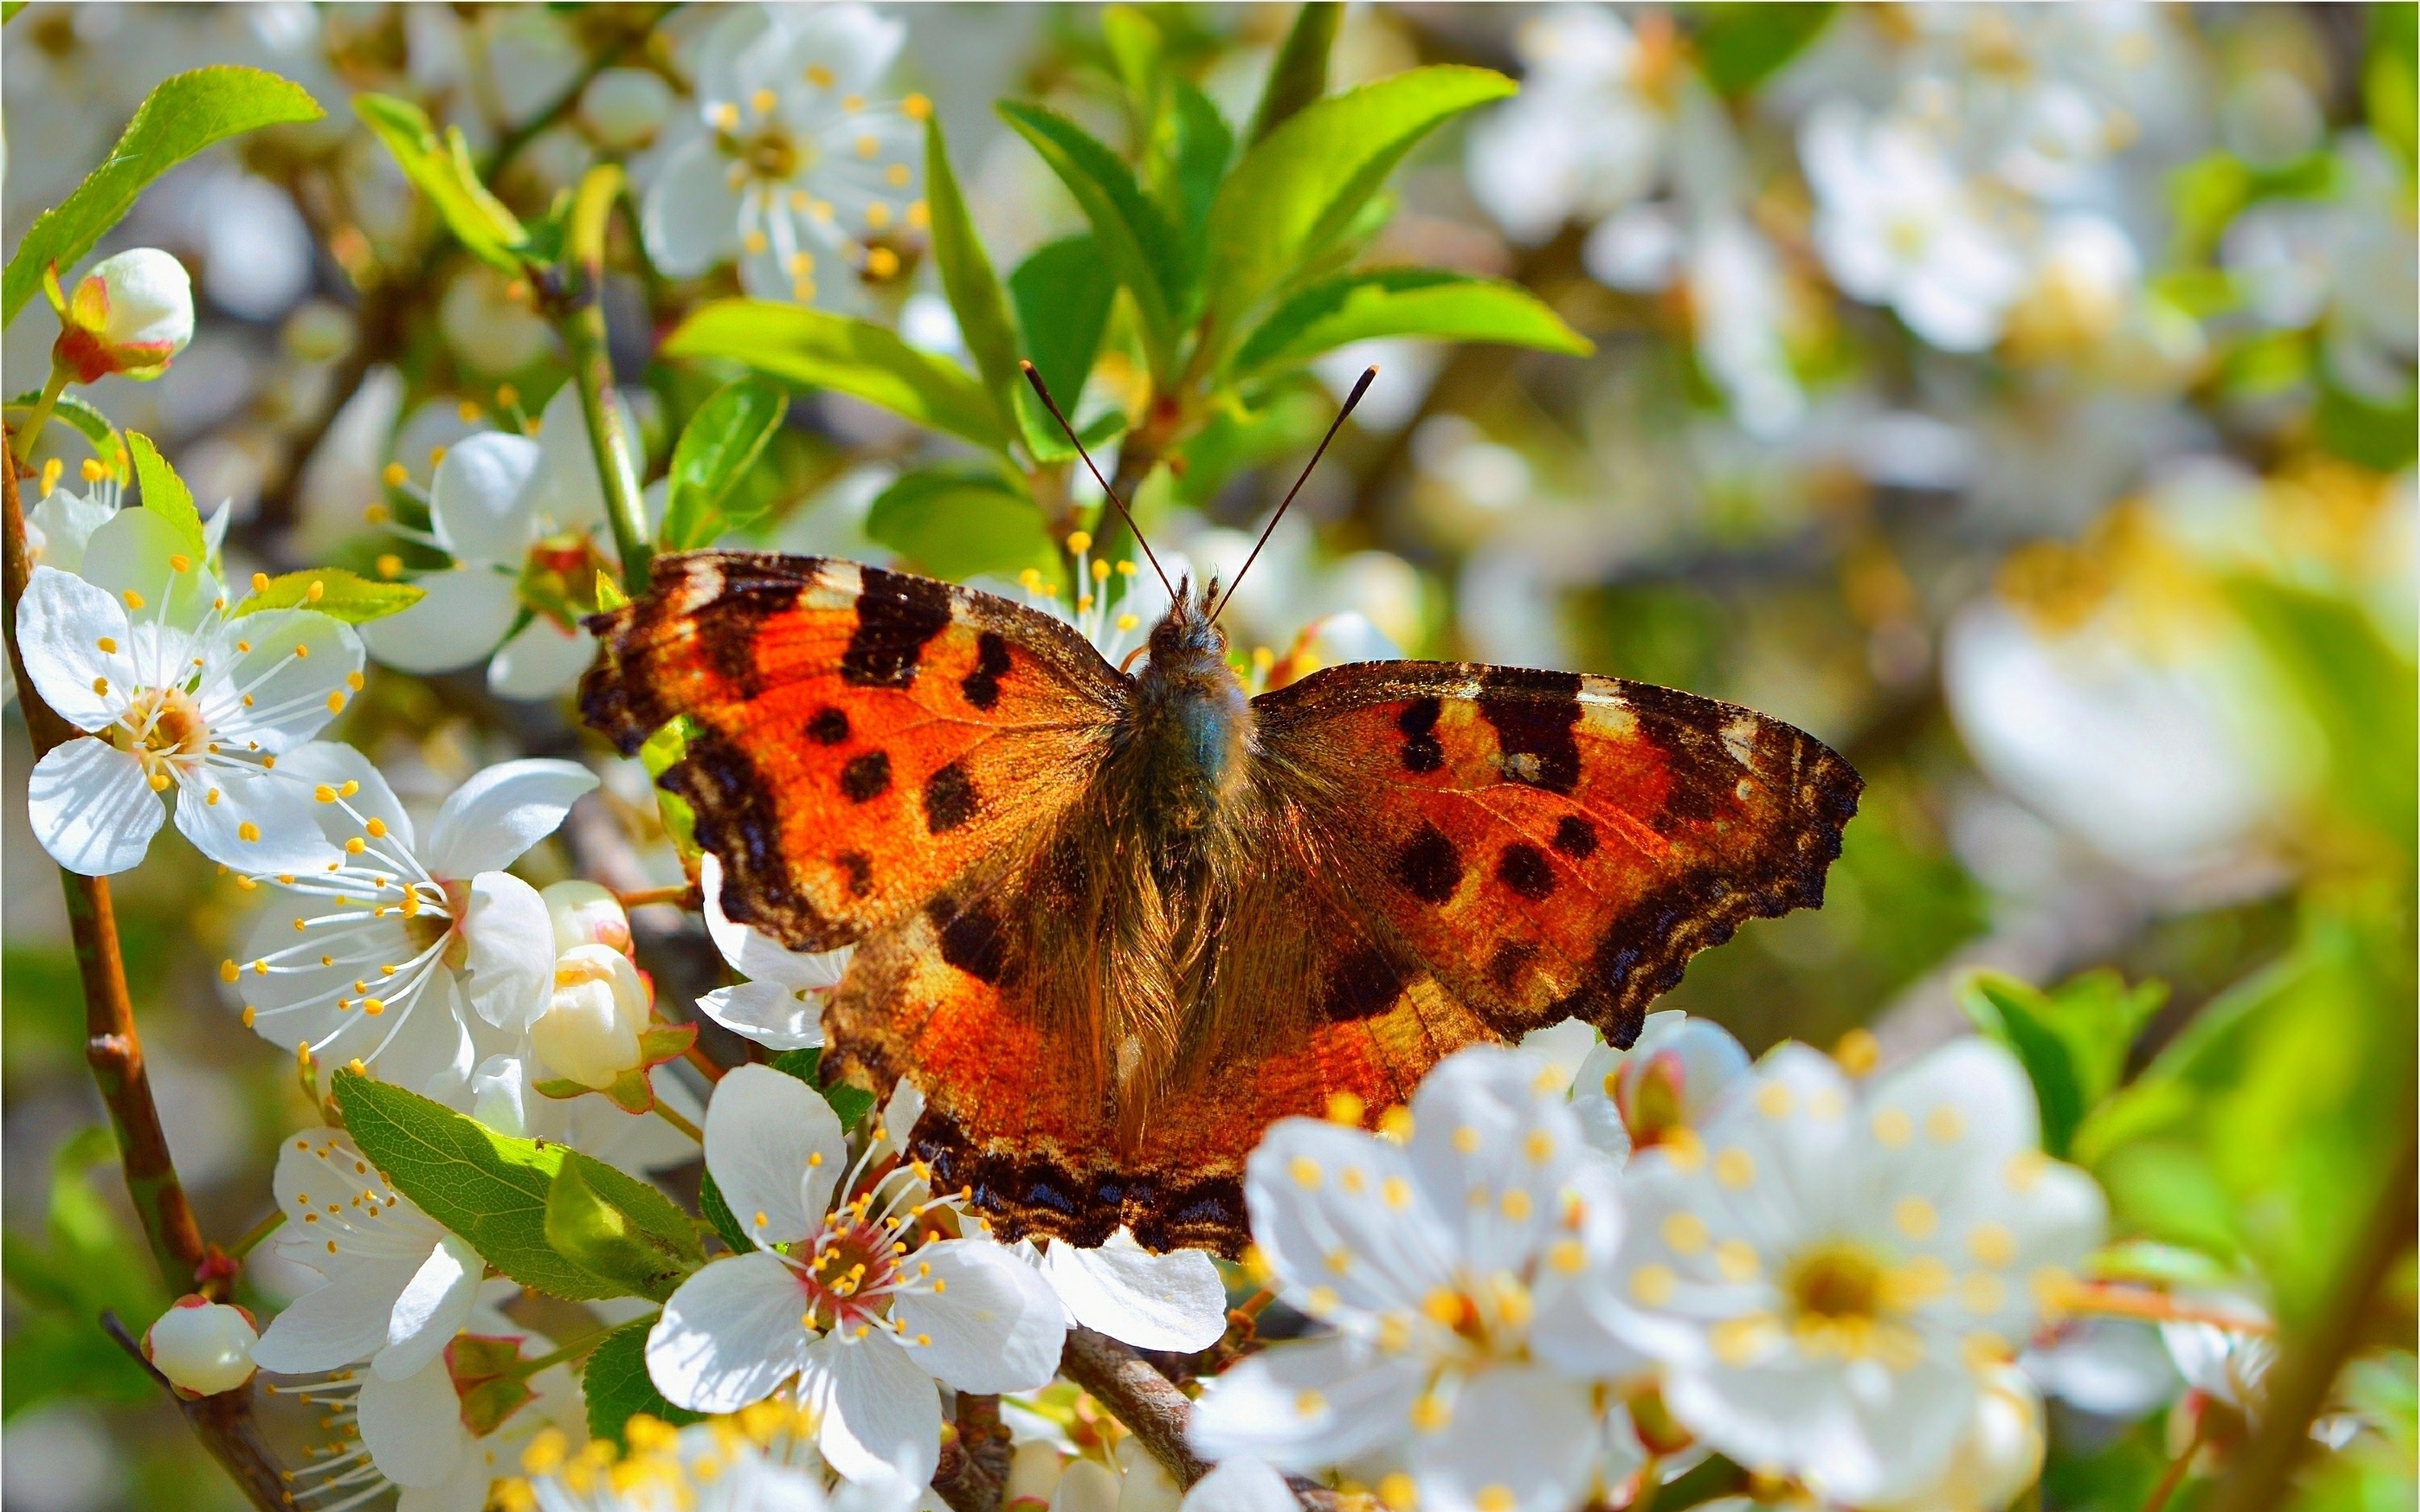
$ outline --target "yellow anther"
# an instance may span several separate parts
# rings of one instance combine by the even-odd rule
[[[410,481],[410,471],[398,461],[389,461],[381,471],[381,481],[390,487],[399,487]]]
[[[832,86],[835,77],[830,68],[819,63],[809,65],[804,71],[804,79],[810,84],[819,88],[829,88]]]
[[[1359,1127],[1366,1112],[1366,1102],[1358,1095],[1349,1090],[1340,1090],[1329,1094],[1326,1100],[1326,1115],[1327,1121],[1349,1127]]]
[[[182,553],[173,553],[169,560],[172,571],[179,574],[189,572],[193,569],[193,563],[190,557]]]
[[[1452,1147],[1457,1152],[1467,1155],[1478,1151],[1481,1142],[1480,1132],[1474,1126],[1463,1125],[1453,1129],[1450,1138]]]
[[[1850,1076],[1861,1077],[1870,1073],[1880,1062],[1881,1043],[1871,1031],[1863,1027],[1854,1027],[1843,1034],[1834,1046],[1834,1058]]]
[[[1089,550],[1093,544],[1093,538],[1088,532],[1078,530],[1070,532],[1065,539],[1066,549],[1072,554],[1080,554]]]
[[[1744,1149],[1733,1147],[1721,1151],[1715,1159],[1714,1168],[1716,1180],[1730,1189],[1740,1190],[1753,1182],[1757,1175],[1756,1164],[1752,1156]]]
[[[1888,1149],[1904,1148],[1914,1136],[1913,1119],[1901,1109],[1891,1107],[1879,1110],[1872,1119],[1871,1130],[1875,1140]]]
[[[1677,1277],[1670,1269],[1660,1264],[1652,1263],[1636,1269],[1631,1277],[1630,1288],[1635,1298],[1647,1306],[1661,1306],[1669,1303],[1677,1290]]]
[[[901,110],[908,118],[921,122],[929,118],[933,113],[932,101],[922,93],[911,93],[901,101]]]
[[[145,607],[145,599],[139,592],[132,589],[122,590],[121,596],[130,609],[140,610]]]
[[[110,475],[110,470],[96,459],[86,458],[80,465],[79,471],[84,480],[88,484],[98,482]]]
[[[758,115],[770,115],[778,103],[778,95],[768,87],[760,87],[752,93],[749,102],[752,110]]]
[[[1323,1173],[1318,1164],[1308,1155],[1298,1155],[1290,1163],[1289,1171],[1295,1181],[1305,1189],[1315,1189],[1321,1184]]]
[[[247,842],[257,842],[260,838],[260,832],[256,824],[250,821],[243,821],[239,825],[238,833],[240,839]]]

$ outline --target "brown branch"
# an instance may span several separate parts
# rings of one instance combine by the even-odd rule
[[[163,1277],[174,1294],[191,1290],[208,1253],[173,1163],[148,1083],[120,954],[110,889],[106,881],[61,871],[86,1010],[86,1058],[110,1116],[129,1195]],[[30,681],[17,638],[17,609],[31,575],[12,433],[0,454],[0,621],[36,760],[79,733],[42,701]],[[178,1403],[204,1443],[257,1506],[274,1512],[291,1505],[281,1470],[253,1424],[248,1391],[187,1401]],[[104,1315],[102,1326],[140,1361],[142,1351],[114,1317]]]
[[[1012,1436],[1001,1418],[998,1396],[956,1393],[954,1420],[945,1440],[941,1461],[932,1480],[933,1488],[955,1512],[997,1512],[1009,1465]]]
[[[2376,1196],[2367,1221],[2347,1253],[2341,1273],[2307,1326],[2294,1336],[2267,1381],[2267,1400],[2259,1412],[2257,1431],[2228,1478],[2211,1501],[2211,1512],[2264,1512],[2286,1504],[2292,1477],[2311,1446],[2310,1427],[2325,1407],[2341,1367],[2359,1344],[2364,1319],[2395,1262],[2414,1241],[2416,1187],[2420,1187],[2420,1143],[2415,1143],[2414,1087],[2408,1079],[2393,1127],[2400,1130],[2398,1153]]]
[[[1061,1373],[1091,1395],[1129,1429],[1185,1489],[1188,1489],[1211,1468],[1192,1453],[1187,1436],[1192,1402],[1131,1347],[1078,1325],[1068,1331],[1060,1367]]]

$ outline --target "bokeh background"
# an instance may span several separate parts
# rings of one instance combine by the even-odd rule
[[[1804,725],[1847,755],[1869,783],[1823,911],[1753,925],[1697,963],[1670,1000],[1762,1044],[1869,1026],[1898,1054],[1963,1029],[1958,985],[1978,965],[2051,985],[2100,967],[2164,990],[2127,1066],[2295,977],[2298,1063],[2206,1088],[2214,1134],[2104,1179],[2134,1228],[2259,1260],[2261,1225],[2317,1225],[2364,1196],[2366,1148],[2296,1119],[2310,1107],[2367,1119],[2358,1062],[2410,1044],[2415,311],[2412,6],[1353,6],[1335,51],[1338,87],[1434,60],[1481,63],[1521,77],[1523,93],[1426,143],[1397,181],[1398,213],[1370,255],[1519,279],[1597,344],[1588,359],[1409,343],[1369,343],[1322,363],[1336,393],[1369,361],[1384,374],[1236,601],[1244,641],[1283,649],[1306,621],[1351,609],[1408,653],[1618,673],[1736,700]],[[512,204],[536,209],[603,151],[650,172],[649,147],[677,116],[706,6],[35,5],[4,31],[8,244],[97,162],[150,85],[198,62],[248,62],[302,82],[328,110],[323,123],[255,134],[176,171],[103,246],[165,246],[194,272],[200,333],[160,382],[104,381],[95,401],[160,441],[204,503],[231,500],[230,571],[372,559],[380,475],[477,426],[508,383],[537,404],[564,371],[552,335],[435,226],[346,102],[356,90],[402,94],[463,130]],[[128,1229],[81,1054],[81,1011],[57,887],[23,825],[24,732],[9,711],[6,825],[6,1484],[7,1512],[238,1504],[143,1379],[88,1324],[99,1305],[147,1319],[163,1302]],[[209,1233],[240,1233],[264,1211],[272,1141],[303,1109],[288,1061],[237,1026],[211,976],[240,904],[197,857],[167,846],[118,890],[131,974],[172,1147]],[[990,107],[1001,96],[1046,100],[1115,143],[1126,131],[1093,6],[909,7],[899,85],[933,99],[997,265],[1083,224],[1074,201]],[[432,801],[482,761],[579,746],[565,708],[495,701],[477,679],[380,675],[333,734],[373,753],[409,801]],[[771,455],[772,544],[890,560],[861,530],[867,505],[921,441],[862,405],[803,401]],[[1233,566],[1330,414],[1308,391],[1273,410],[1229,470],[1178,490],[1156,533],[1199,564]],[[1180,63],[1236,121],[1248,117],[1288,6],[1143,7]],[[616,367],[662,457],[682,379],[650,363],[664,291],[633,275],[608,291]],[[2086,1437],[2045,1485],[2051,1505],[2140,1505],[2140,1479]],[[948,352],[957,337],[928,267],[902,280],[886,313],[914,343]],[[8,393],[39,387],[51,332],[35,310],[6,339]],[[589,827],[645,813],[644,778],[626,771]],[[2309,984],[2323,935],[2342,980]]]

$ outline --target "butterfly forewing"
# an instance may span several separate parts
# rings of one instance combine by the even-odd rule
[[[694,809],[700,845],[722,858],[725,909],[797,949],[824,949],[853,943],[913,912],[968,867],[1017,835],[1047,825],[1078,796],[1109,735],[1121,680],[1078,634],[1054,618],[975,591],[843,562],[735,552],[700,552],[657,559],[654,593],[596,620],[602,655],[582,686],[582,715],[628,753],[677,715],[691,720],[687,754],[661,779]]]

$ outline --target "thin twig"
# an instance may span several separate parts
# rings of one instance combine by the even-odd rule
[[[1001,1423],[998,1396],[957,1393],[953,1433],[945,1445],[942,1460],[932,1480],[933,1488],[954,1512],[997,1512],[1005,1480],[1011,1450],[1011,1435]]]
[[[1190,1448],[1186,1435],[1192,1403],[1132,1348],[1080,1325],[1069,1330],[1062,1355],[1061,1373],[1091,1395],[1113,1414],[1176,1479],[1181,1487],[1188,1489],[1210,1469]]]

